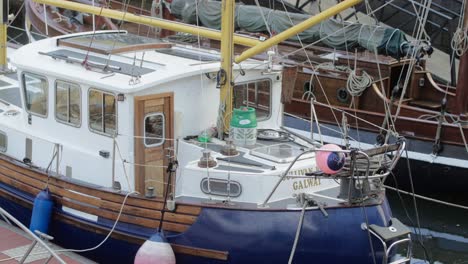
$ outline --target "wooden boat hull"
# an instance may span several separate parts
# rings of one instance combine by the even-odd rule
[[[300,216],[302,210],[232,209],[207,205],[201,207],[195,221],[184,230],[176,231],[177,224],[164,219],[164,224],[168,240],[175,251],[178,263],[286,263],[290,254]],[[316,209],[306,211],[302,230],[295,256],[295,263],[307,263],[311,261],[315,263],[373,263],[367,232],[361,229],[361,224],[366,221],[360,205],[347,207],[327,208],[328,218],[320,210]],[[96,222],[69,212],[64,208],[67,200],[74,201],[69,197],[61,197],[57,190],[60,183],[72,190],[78,188],[52,176],[49,183],[56,202],[53,219],[50,228],[50,234],[55,237],[55,242],[66,248],[81,249],[94,247],[104,239],[114,223],[115,219],[98,216]],[[35,170],[28,171],[24,166],[0,159],[0,205],[27,225],[29,224],[34,195],[41,188],[35,178],[40,176]],[[156,232],[156,229],[130,223],[119,222],[115,231],[99,249],[82,253],[100,263],[132,263],[137,250],[143,242]],[[380,198],[372,205],[366,206],[367,217],[370,224],[385,225],[390,218],[390,210],[386,201]],[[382,248],[378,241],[372,240],[373,247],[377,254],[377,261],[381,262]],[[193,213],[198,207],[187,205],[183,211]],[[135,197],[128,200],[130,206],[139,204]],[[128,208],[124,215],[131,213]],[[98,208],[99,212],[107,209]],[[85,205],[81,211],[87,210]],[[125,221],[130,222],[128,216]]]

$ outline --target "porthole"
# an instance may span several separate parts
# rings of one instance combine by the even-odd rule
[[[314,85],[310,83],[312,82],[307,81],[304,83],[303,90],[305,92],[315,93],[314,92]]]
[[[228,192],[228,182],[227,180],[219,179],[212,178],[208,181],[208,178],[203,178],[200,185],[201,189],[203,193],[208,194],[222,196],[228,196],[233,197],[237,197],[241,195],[242,189],[242,188],[239,182],[231,180],[229,185],[230,189]],[[208,188],[208,182],[210,183],[210,188]]]
[[[337,89],[337,98],[339,102],[344,103],[348,103],[350,98],[350,95],[346,89],[347,88],[341,88]]]

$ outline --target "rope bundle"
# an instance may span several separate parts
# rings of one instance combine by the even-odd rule
[[[451,44],[451,47],[456,54],[456,55],[460,57],[461,56],[468,50],[468,35],[466,31],[460,27],[458,27],[453,36]]]
[[[355,70],[354,70],[349,73],[349,74],[346,87],[347,91],[353,96],[360,96],[365,90],[368,87],[372,84],[372,77],[364,71],[362,75],[360,76],[357,75]]]

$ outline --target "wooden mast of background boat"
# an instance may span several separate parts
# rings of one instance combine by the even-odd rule
[[[464,52],[464,54],[460,58],[458,76],[458,80],[456,90],[456,99],[457,111],[461,118],[465,120],[468,118],[468,59],[468,52]],[[468,3],[465,7],[465,10],[463,10],[464,14],[463,28],[462,30],[466,32],[468,29]]]
[[[2,71],[6,71],[8,70],[7,59],[7,34],[8,16],[8,12],[7,1],[5,0],[0,0],[0,24],[1,22],[0,29],[0,70]]]

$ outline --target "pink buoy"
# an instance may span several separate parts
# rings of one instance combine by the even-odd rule
[[[158,232],[154,235],[148,240],[144,242],[144,243],[139,249],[136,255],[134,260],[134,264],[175,264],[176,262],[175,256],[170,244],[168,243],[163,234]]]
[[[318,168],[322,171],[327,174],[335,174],[341,170],[344,166],[345,160],[345,154],[342,152],[337,152],[343,150],[338,146],[334,144],[326,144],[321,147],[316,153],[316,161]]]

